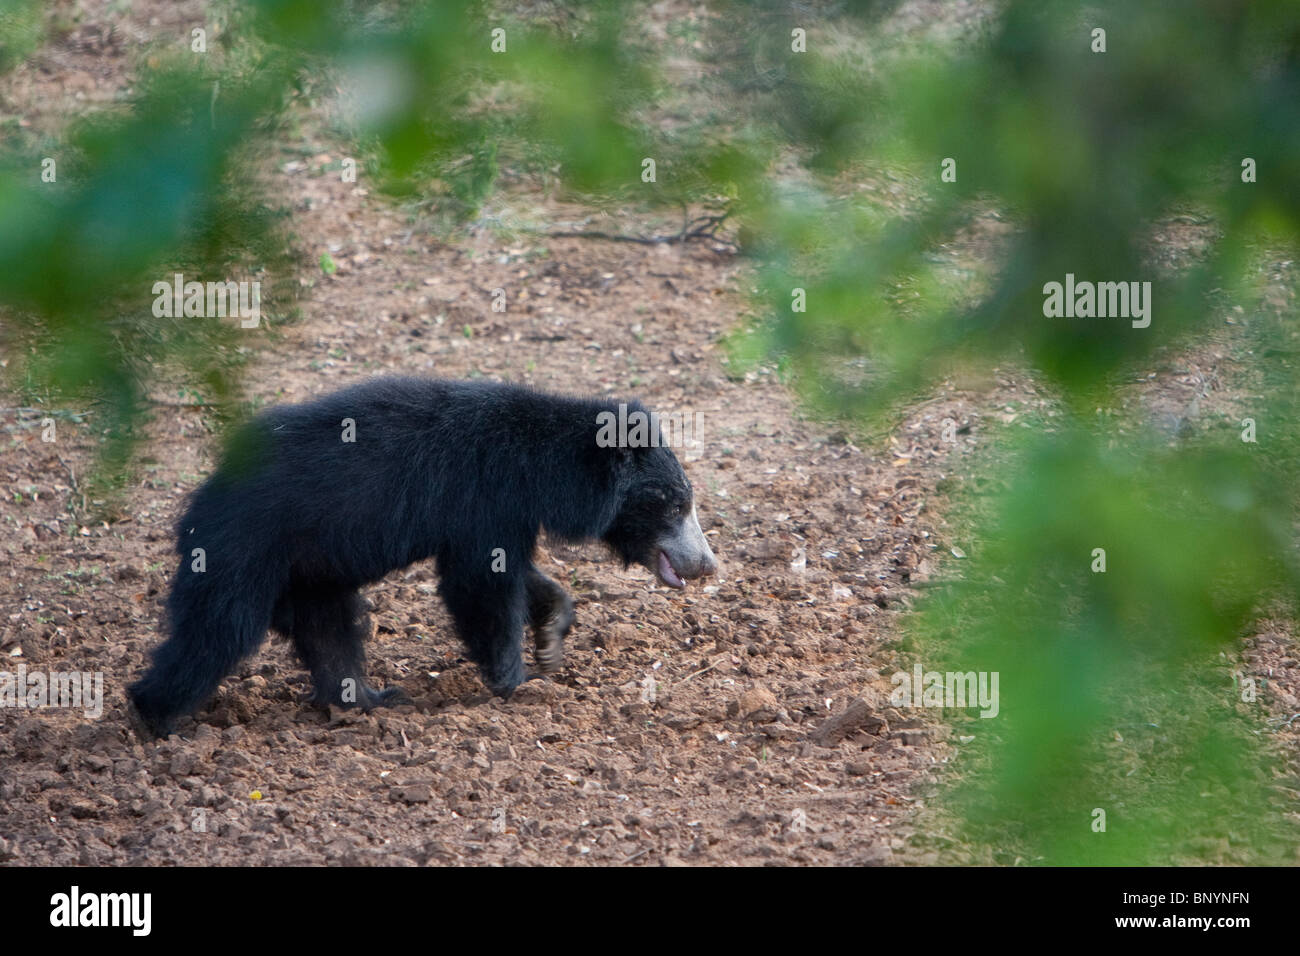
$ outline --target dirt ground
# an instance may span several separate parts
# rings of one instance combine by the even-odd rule
[[[103,671],[105,707],[97,721],[72,711],[0,711],[0,863],[35,864],[843,864],[957,862],[910,838],[943,768],[962,746],[949,725],[888,707],[889,673],[911,665],[896,648],[900,614],[957,543],[945,538],[942,481],[962,471],[990,416],[1044,399],[1012,375],[967,388],[947,382],[873,447],[857,447],[836,427],[803,419],[790,392],[771,375],[730,376],[719,342],[745,310],[746,262],[707,245],[659,246],[515,236],[480,229],[453,246],[428,237],[390,204],[318,170],[342,155],[320,125],[304,124],[297,142],[273,163],[273,191],[292,209],[295,240],[307,264],[328,251],[338,271],[304,268],[301,323],[249,332],[248,394],[268,404],[305,399],[380,373],[499,377],[553,390],[634,395],[658,410],[702,415],[702,450],[686,463],[722,577],[673,593],[594,548],[542,547],[540,567],[567,585],[579,603],[565,669],[553,681],[527,683],[508,704],[489,696],[466,660],[436,595],[433,568],[420,563],[367,590],[377,630],[368,648],[374,682],[401,685],[416,704],[368,714],[322,713],[307,705],[308,678],[282,642],[270,640],[175,737],[143,744],[127,729],[123,693],[159,639],[157,625],[173,563],[172,526],[186,496],[212,467],[215,442],[207,410],[157,394],[143,465],[118,522],[75,527],[68,515],[99,442],[93,423],[63,424],[56,445],[40,442],[39,414],[3,400],[0,422],[0,669]],[[190,19],[196,4],[136,4],[129,19],[111,22],[83,4],[80,24],[0,85],[0,109],[37,125],[112,99],[128,81],[133,44]],[[945,418],[964,426],[957,443],[940,440]],[[508,312],[490,311],[494,288],[507,290]],[[1294,664],[1294,644],[1279,639],[1272,654]]]

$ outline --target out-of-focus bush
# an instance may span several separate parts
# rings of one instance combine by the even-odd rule
[[[40,0],[0,0],[0,74],[9,70],[28,57],[39,46],[43,32]]]
[[[1177,5],[1012,2],[943,49],[873,39],[873,23],[847,12],[808,27],[809,55],[791,58],[769,101],[774,122],[815,171],[776,190],[749,220],[763,247],[761,274],[767,317],[735,350],[752,361],[779,356],[811,401],[827,410],[878,418],[946,374],[1010,362],[1052,396],[1052,416],[1021,408],[1015,428],[979,435],[982,466],[996,493],[958,492],[953,525],[966,543],[960,577],[928,598],[912,628],[912,647],[926,670],[1000,673],[999,716],[961,724],[972,756],[959,767],[961,805],[974,833],[1004,859],[1058,863],[1294,861],[1295,819],[1266,756],[1265,676],[1234,673],[1237,644],[1260,615],[1291,608],[1296,588],[1297,429],[1294,327],[1294,263],[1300,219],[1300,8],[1288,3],[1224,4],[1208,1]],[[1244,371],[1236,417],[1189,414],[1172,430],[1123,409],[1143,406],[1124,399],[1153,363],[1225,330],[1214,340]],[[1046,315],[1048,283],[1151,282],[1149,320]],[[854,188],[858,182],[904,184],[902,199]]]

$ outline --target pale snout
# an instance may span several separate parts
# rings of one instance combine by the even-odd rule
[[[672,533],[660,539],[654,570],[659,580],[666,585],[678,589],[685,588],[685,580],[712,576],[717,573],[718,565],[717,559],[709,547],[699,523],[693,506],[691,512],[683,517]]]

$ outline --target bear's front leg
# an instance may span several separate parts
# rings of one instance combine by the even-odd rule
[[[522,656],[522,639],[527,601],[525,575],[521,572],[482,572],[467,574],[463,568],[441,562],[440,567],[440,593],[472,658],[478,665],[485,684],[497,696],[508,698],[527,677]]]
[[[529,619],[534,632],[536,662],[540,674],[550,674],[560,670],[564,661],[564,639],[572,625],[575,617],[572,600],[558,583],[530,564],[527,575],[527,588]]]

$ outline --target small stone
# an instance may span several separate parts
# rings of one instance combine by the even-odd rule
[[[396,802],[404,802],[408,804],[426,804],[432,801],[432,787],[427,784],[415,784],[392,788],[389,798]]]
[[[819,746],[832,747],[855,733],[862,732],[878,736],[888,731],[888,726],[883,718],[875,714],[870,704],[864,698],[857,698],[850,702],[845,711],[828,719],[810,734],[810,739]]]
[[[770,723],[775,721],[781,709],[778,701],[771,691],[761,687],[757,687],[746,691],[740,696],[738,703],[738,713],[742,718],[757,723]]]

